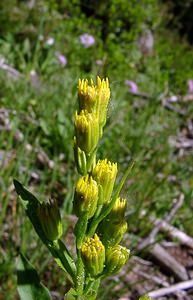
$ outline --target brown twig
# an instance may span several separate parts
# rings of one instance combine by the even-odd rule
[[[181,282],[177,284],[173,285],[169,287],[165,287],[154,291],[149,292],[148,295],[153,298],[157,298],[174,293],[178,291],[180,291],[192,288],[193,286],[193,280],[189,280],[187,281]]]
[[[155,243],[156,236],[158,233],[161,227],[161,223],[160,221],[160,225],[159,222],[156,225],[156,227],[154,227],[148,236],[140,242],[138,246],[138,250],[141,250],[154,243]],[[181,193],[178,198],[179,199],[174,199],[174,201],[171,209],[167,215],[165,216],[163,220],[167,222],[171,222],[171,221],[175,215],[177,211],[182,205],[184,201],[184,195],[185,194]]]
[[[189,279],[188,273],[187,272],[184,266],[182,265],[161,246],[161,245],[157,243],[155,244],[147,250],[158,263],[158,264],[171,273],[172,273],[177,280],[185,281]]]
[[[163,231],[167,232],[169,236],[171,236],[173,238],[177,238],[180,242],[180,243],[189,247],[192,249],[193,249],[193,238],[187,235],[187,234],[171,225],[166,222],[167,221],[157,219],[153,221],[155,225],[159,224],[159,228]]]

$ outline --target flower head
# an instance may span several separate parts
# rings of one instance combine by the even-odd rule
[[[99,76],[97,78],[97,83],[95,86],[92,79],[90,82],[86,79],[87,80],[79,80],[78,86],[78,90],[79,110],[80,110],[84,109],[95,114],[99,121],[100,127],[102,128],[105,124],[106,120],[107,108],[109,102],[110,96],[110,91],[108,78],[104,79],[101,80]]]
[[[96,165],[93,171],[93,177],[100,186],[101,186],[102,190],[102,197],[101,202],[104,203],[108,204],[110,202],[113,189],[117,173],[117,163],[112,163],[106,159],[102,160],[99,160]]]
[[[46,238],[50,241],[58,240],[61,236],[63,232],[62,224],[59,209],[55,200],[49,200],[48,202],[41,204],[39,204],[37,214],[38,215],[41,226]]]
[[[99,125],[98,120],[95,115],[92,114],[87,112],[86,110],[82,110],[79,115],[76,112],[75,119],[75,126],[76,144],[79,148],[87,153],[92,153],[95,149],[98,143],[99,137]]]
[[[92,179],[92,177],[88,175],[85,176],[82,177],[81,176],[76,185],[75,191],[74,202],[74,209],[77,216],[80,217],[83,215],[87,215],[89,220],[93,216],[96,210],[98,197],[98,187],[96,181]]]
[[[81,35],[80,36],[80,40],[81,44],[83,44],[86,48],[91,47],[95,42],[95,38],[91,35],[86,33]]]
[[[130,87],[130,91],[135,94],[136,93],[138,92],[138,88],[137,84],[133,81],[129,80],[125,80],[125,85],[129,86]]]
[[[63,66],[66,66],[67,64],[67,58],[62,54],[58,52],[55,53],[55,54],[57,58],[59,63]]]
[[[84,80],[79,79],[78,86],[78,93],[79,109],[82,110],[86,110],[91,113],[91,112],[95,111],[96,104],[97,98],[96,99],[97,94],[97,91],[92,80],[91,81],[90,86],[87,78],[86,80],[82,79]]]
[[[55,41],[56,40],[52,37],[48,37],[46,41],[46,45],[49,46],[50,46],[54,45]]]
[[[99,59],[98,59],[95,61],[96,65],[103,65],[103,60]]]
[[[92,277],[94,277],[102,273],[104,267],[105,259],[105,248],[104,246],[97,235],[96,233],[93,238],[87,238],[83,244],[81,249],[81,253],[85,267],[87,271],[90,275]]]

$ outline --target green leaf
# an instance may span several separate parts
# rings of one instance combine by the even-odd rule
[[[20,254],[17,264],[17,276],[18,292],[21,300],[50,300],[52,299],[50,294],[48,290],[40,281],[40,279],[36,271],[29,261],[28,261],[24,255]]]

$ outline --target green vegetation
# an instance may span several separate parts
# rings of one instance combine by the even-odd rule
[[[7,0],[0,3],[0,65],[6,64],[17,70],[14,74],[0,67],[0,197],[0,232],[1,236],[0,249],[0,299],[19,299],[16,290],[15,259],[20,251],[26,255],[34,266],[38,268],[40,278],[51,291],[57,292],[56,299],[60,299],[68,287],[68,283],[36,236],[19,203],[13,187],[13,177],[18,179],[41,200],[52,198],[56,199],[60,207],[65,225],[67,243],[71,246],[71,229],[73,221],[67,215],[72,213],[73,188],[76,182],[73,152],[73,117],[77,102],[77,83],[79,78],[88,77],[95,79],[98,74],[102,77],[108,76],[111,84],[111,98],[107,122],[99,151],[99,158],[107,157],[112,161],[117,161],[121,173],[126,170],[131,159],[136,162],[122,195],[128,199],[127,211],[128,231],[131,237],[130,249],[135,250],[135,236],[145,237],[152,227],[148,216],[163,217],[172,205],[172,200],[182,192],[185,196],[185,202],[174,221],[175,225],[188,230],[188,234],[193,234],[191,227],[192,221],[191,202],[193,182],[192,177],[192,151],[177,149],[174,142],[177,134],[191,121],[193,110],[193,103],[180,101],[171,104],[174,110],[168,110],[163,104],[163,100],[173,95],[187,95],[187,79],[193,79],[193,53],[191,47],[175,33],[170,32],[166,26],[167,20],[163,16],[166,11],[166,5],[150,0],[145,0],[143,6],[134,0],[128,2],[124,0],[100,1],[75,0],[71,1],[37,1],[37,5],[30,1]],[[152,49],[147,50],[139,46],[141,37],[150,31],[153,36],[154,44]],[[86,33],[95,38],[93,45],[87,46],[80,41],[80,36]],[[146,95],[137,95],[130,92],[130,86],[125,84],[125,79],[137,83],[139,92]],[[109,285],[100,291],[100,299],[107,299],[113,287]],[[111,299],[116,299],[124,292],[120,290],[113,294]]]

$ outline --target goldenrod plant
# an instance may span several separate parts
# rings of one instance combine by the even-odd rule
[[[101,280],[109,276],[117,274],[126,263],[129,257],[130,250],[120,244],[124,234],[127,229],[127,223],[124,217],[126,209],[126,199],[120,198],[120,192],[125,181],[132,167],[132,163],[129,165],[127,170],[118,184],[116,184],[116,180],[118,171],[117,163],[109,161],[108,158],[97,160],[97,149],[99,140],[103,134],[103,129],[106,123],[108,105],[110,98],[110,91],[108,79],[101,79],[97,76],[96,86],[92,80],[79,80],[78,85],[78,109],[75,113],[74,125],[75,129],[74,146],[74,156],[77,169],[79,175],[75,186],[73,204],[73,208],[77,218],[77,222],[74,229],[74,234],[76,242],[76,256],[74,257],[68,250],[68,245],[65,244],[62,238],[63,233],[62,226],[62,221],[59,209],[55,200],[50,200],[42,203],[28,191],[16,180],[14,180],[15,188],[19,196],[27,214],[36,232],[53,256],[58,264],[68,276],[70,281],[70,288],[64,299],[71,300],[77,299],[82,300],[92,300],[96,299],[98,290]],[[40,282],[37,274],[25,257],[22,254],[19,261],[19,267],[18,278],[18,289],[21,299],[51,299],[49,292]],[[36,282],[29,283],[34,287],[26,292],[26,288],[21,273],[25,274],[26,268],[35,274]]]

